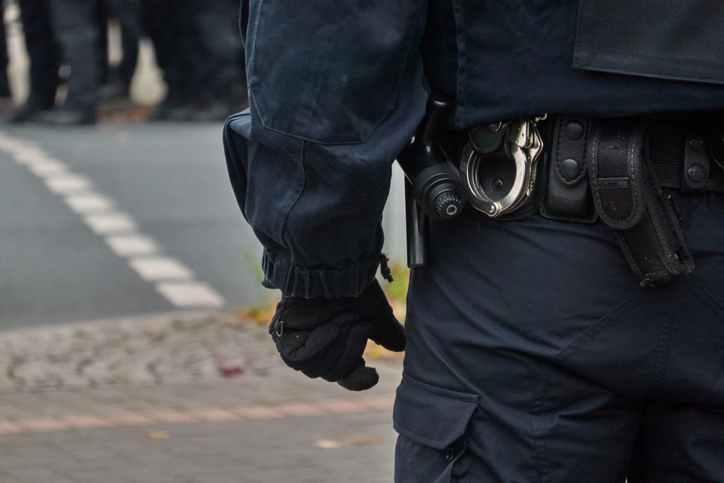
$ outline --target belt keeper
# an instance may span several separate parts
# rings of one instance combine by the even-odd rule
[[[643,118],[599,120],[593,128],[590,150],[590,181],[596,210],[603,221],[615,231],[617,238],[631,268],[642,281],[642,285],[652,286],[670,281],[676,277],[690,273],[694,268],[693,259],[685,243],[677,212],[670,195],[660,187],[652,168],[649,155],[644,146],[647,123]]]

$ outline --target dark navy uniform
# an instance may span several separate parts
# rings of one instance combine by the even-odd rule
[[[163,0],[148,0],[141,5],[148,33],[152,40],[168,88],[166,98],[152,115],[153,119],[214,121],[223,120],[231,113],[239,109],[246,98],[244,75],[243,51],[238,33],[238,5],[232,0],[185,0],[178,2]]]
[[[724,197],[719,190],[688,194],[668,190],[680,211],[681,229],[696,266],[694,272],[657,287],[642,286],[620,249],[616,233],[604,223],[554,220],[536,213],[526,219],[507,221],[489,218],[469,208],[457,219],[430,223],[430,265],[411,272],[406,328],[408,340],[402,381],[393,414],[397,432],[396,481],[555,482],[684,482],[721,481],[724,470],[724,298]],[[424,114],[428,91],[441,92],[453,100],[453,110],[447,121],[448,135],[467,137],[466,129],[515,117],[566,114],[604,118],[665,113],[721,119],[715,111],[724,107],[724,63],[710,60],[696,44],[709,44],[716,57],[723,44],[685,36],[666,16],[688,26],[721,17],[721,7],[702,15],[703,2],[695,2],[697,12],[659,9],[657,35],[645,35],[651,44],[626,37],[627,14],[608,0],[561,1],[383,0],[372,2],[317,2],[308,8],[281,2],[242,1],[242,33],[245,37],[251,108],[229,119],[224,133],[231,183],[243,214],[264,246],[265,283],[289,295],[307,297],[355,297],[374,278],[382,245],[381,215],[389,188],[391,163],[410,140]],[[594,35],[596,28],[581,28],[593,17],[610,21],[610,46]],[[651,63],[651,52],[674,52]],[[682,41],[691,52],[690,59],[676,49]],[[618,17],[599,16],[601,4]],[[712,162],[712,178],[724,169]]]
[[[20,12],[26,47],[30,61],[29,76],[29,95],[24,105],[15,110],[10,116],[8,122],[25,122],[33,119],[40,113],[53,107],[59,82],[60,49],[54,33],[48,0],[19,0],[18,4]]]
[[[102,72],[100,66],[104,57],[101,53],[101,36],[107,34],[106,23],[99,23],[97,17],[98,3],[102,2],[137,37],[140,32],[140,25],[136,18],[133,2],[114,0],[50,0],[54,30],[62,50],[63,57],[71,69],[66,81],[68,92],[64,104],[41,117],[41,121],[49,124],[64,125],[92,124],[96,121]]]
[[[11,95],[7,70],[9,63],[9,58],[6,39],[5,23],[0,26],[0,48],[0,98],[9,98]]]

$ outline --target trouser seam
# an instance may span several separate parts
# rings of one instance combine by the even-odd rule
[[[540,483],[551,483],[550,474],[550,466],[547,455],[547,448],[545,439],[542,435],[536,422],[536,418],[540,418],[542,413],[543,402],[546,392],[546,380],[541,371],[538,375],[540,382],[535,388],[533,397],[530,406],[530,410],[531,424],[535,450],[536,471],[538,475],[538,479]]]
[[[665,383],[665,377],[668,364],[671,333],[671,328],[672,324],[670,319],[666,317],[662,317],[661,324],[659,330],[659,334],[657,346],[656,375],[656,388],[654,388],[654,394],[658,391],[663,391]]]

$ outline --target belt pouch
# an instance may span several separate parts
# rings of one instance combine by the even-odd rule
[[[597,214],[594,206],[587,175],[588,171],[586,159],[591,123],[590,118],[582,116],[575,117],[571,116],[560,115],[555,118],[553,135],[550,152],[550,159],[547,188],[545,201],[540,211],[542,216],[551,219],[577,222],[594,223],[597,219]]]
[[[640,118],[598,120],[593,126],[589,152],[590,168],[589,178],[595,206],[601,219],[614,230],[620,245],[632,269],[642,281],[642,285],[654,286],[692,272],[694,268],[693,259],[685,243],[674,201],[669,194],[661,188],[653,172],[648,154],[644,148],[646,122]]]

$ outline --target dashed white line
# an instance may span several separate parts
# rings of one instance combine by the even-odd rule
[[[180,307],[209,306],[216,307],[220,307],[224,305],[224,299],[214,290],[206,284],[198,282],[181,283],[177,282],[166,282],[156,284],[156,289],[173,303]]]
[[[113,202],[104,196],[94,193],[87,193],[70,195],[65,198],[65,202],[70,206],[73,211],[79,214],[85,214],[101,212],[106,212],[114,208]]]
[[[35,162],[31,164],[27,164],[26,167],[37,176],[42,178],[56,175],[61,172],[68,172],[68,166],[59,161],[48,159],[42,162]]]
[[[63,176],[56,177],[45,179],[45,183],[49,190],[56,194],[63,194],[81,191],[85,191],[90,192],[92,185],[88,179],[82,176],[65,173]]]
[[[155,242],[149,238],[141,235],[116,235],[105,238],[106,243],[110,246],[117,255],[123,257],[154,254],[158,252],[159,248]]]
[[[132,258],[128,260],[129,265],[145,280],[150,281],[155,281],[172,279],[181,280],[192,280],[194,273],[180,262],[170,257],[153,257],[151,258]]]
[[[134,231],[137,229],[137,225],[130,216],[124,213],[106,213],[108,214],[90,215],[83,217],[84,222],[97,234],[105,234]]]
[[[138,232],[137,223],[130,215],[117,210],[112,200],[94,191],[92,182],[85,177],[75,173],[64,163],[44,151],[33,142],[11,137],[0,132],[0,150],[9,153],[18,164],[26,166],[32,173],[43,180],[50,191],[62,197],[71,209],[78,214],[92,231],[104,237],[104,241],[119,257],[127,259],[128,264],[144,280],[155,283],[154,288],[176,307],[222,307],[225,303],[224,298],[208,284],[195,280],[193,271],[177,259],[161,255],[162,249],[153,239]]]
[[[28,147],[22,152],[17,153],[15,156],[15,161],[20,164],[29,164],[40,163],[53,160],[55,159],[50,156],[44,151],[38,148],[32,148]]]

